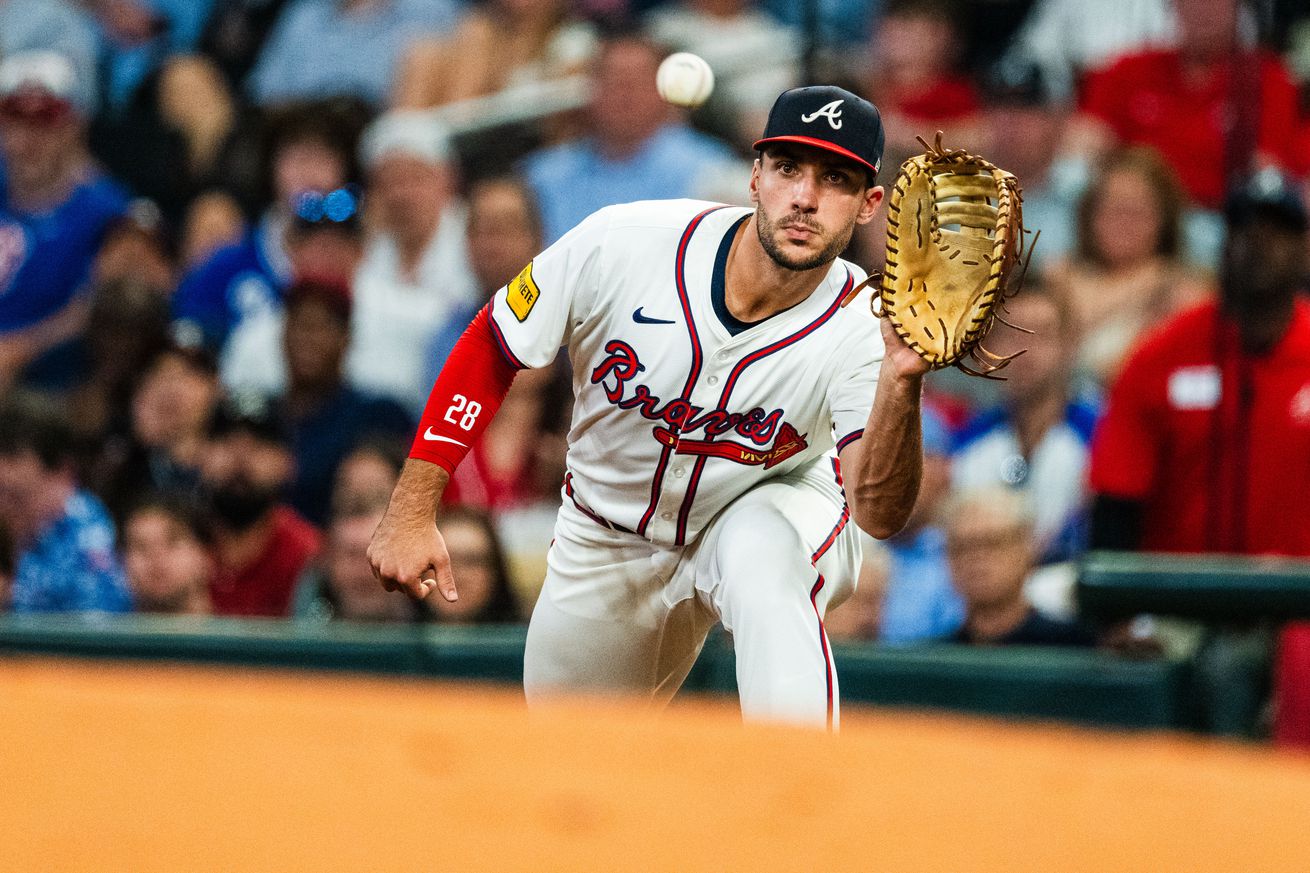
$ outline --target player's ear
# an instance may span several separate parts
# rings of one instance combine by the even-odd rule
[[[753,162],[751,176],[749,186],[750,203],[758,205],[759,201],[758,184],[761,173],[761,162],[758,156]]]
[[[857,217],[857,224],[865,224],[872,220],[883,199],[885,191],[883,187],[875,185],[864,191],[864,199]]]

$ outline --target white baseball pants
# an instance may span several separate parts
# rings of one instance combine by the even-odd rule
[[[756,487],[728,505],[693,544],[684,547],[658,546],[638,536],[604,528],[565,501],[557,520],[545,583],[530,622],[525,655],[525,689],[530,705],[561,691],[609,691],[642,694],[661,706],[678,690],[694,663],[712,626],[720,620],[733,639],[741,709],[745,719],[779,721],[833,728],[838,722],[838,683],[821,617],[853,592],[861,553],[853,522],[848,524],[844,496],[827,457],[803,471]]]

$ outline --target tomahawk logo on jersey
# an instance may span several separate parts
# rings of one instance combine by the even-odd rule
[[[645,202],[605,208],[586,220],[535,259],[491,304],[490,324],[503,353],[519,367],[545,367],[566,344],[574,367],[575,401],[568,456],[570,483],[565,498],[618,528],[634,531],[657,543],[686,544],[729,502],[765,479],[797,470],[861,435],[872,401],[882,348],[878,325],[866,306],[841,307],[842,300],[864,276],[858,268],[838,259],[810,298],[761,322],[745,326],[730,315],[723,300],[723,273],[733,237],[752,209],[685,200]]]

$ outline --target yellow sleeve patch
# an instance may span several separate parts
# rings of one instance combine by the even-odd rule
[[[541,293],[533,278],[532,271],[532,261],[507,285],[507,304],[517,319],[522,322],[526,319]]]

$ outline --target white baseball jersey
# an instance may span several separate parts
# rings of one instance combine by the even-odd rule
[[[568,444],[565,496],[596,521],[667,546],[689,544],[724,507],[757,484],[805,466],[861,435],[872,403],[883,343],[865,297],[844,309],[839,304],[865,274],[839,258],[809,298],[751,326],[735,321],[724,304],[724,269],[735,231],[753,210],[691,200],[641,202],[601,209],[537,257],[492,301],[492,326],[503,351],[521,366],[545,367],[565,344],[574,368],[575,402]]]

